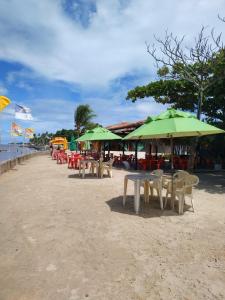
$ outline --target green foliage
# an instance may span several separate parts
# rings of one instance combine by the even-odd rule
[[[57,131],[55,132],[57,133],[50,133],[46,132],[41,134],[40,133],[36,135],[37,134],[34,134],[34,138],[29,140],[31,143],[37,146],[41,146],[48,145],[50,140],[55,137],[62,137],[67,138],[67,141],[70,142],[72,136],[74,136],[76,138],[78,137],[73,129],[66,130],[68,129],[62,129]]]
[[[159,68],[157,72],[157,74],[161,77],[163,77],[169,74],[169,68],[166,66],[162,66],[164,67]]]
[[[98,126],[102,126],[98,123],[88,122],[85,127],[85,130],[84,131],[93,129]]]
[[[72,136],[74,136],[76,138],[78,137],[76,133],[73,129],[63,129],[56,131],[56,133],[54,135],[54,137],[62,137],[66,138],[69,143],[70,141]]]
[[[34,134],[34,136],[31,140],[30,138],[30,143],[31,143],[37,146],[41,146],[48,145],[50,140],[52,139],[53,135],[54,134],[46,132],[41,134],[40,133],[38,134]]]
[[[84,105],[80,105],[76,108],[74,116],[74,120],[76,129],[78,136],[79,136],[82,130],[86,129],[91,127],[93,123],[91,122],[94,117],[96,116],[91,108],[88,104]]]

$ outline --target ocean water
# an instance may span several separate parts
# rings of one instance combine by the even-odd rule
[[[37,150],[20,145],[12,144],[8,145],[10,144],[2,145],[0,143],[0,163],[4,161],[6,161],[23,155],[26,154],[32,153],[37,151]]]

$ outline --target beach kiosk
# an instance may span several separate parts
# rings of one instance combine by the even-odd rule
[[[50,142],[50,144],[54,145],[58,145],[63,147],[64,150],[67,150],[68,148],[68,142],[66,138],[60,137],[57,137],[53,138]]]

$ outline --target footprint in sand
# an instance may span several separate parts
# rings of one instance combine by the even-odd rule
[[[51,272],[53,272],[57,270],[57,267],[53,264],[49,264],[46,269],[46,271]]]

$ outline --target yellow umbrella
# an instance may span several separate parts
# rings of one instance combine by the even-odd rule
[[[8,99],[8,98],[4,96],[0,96],[0,111],[1,111],[7,106],[11,103],[10,99]]]

